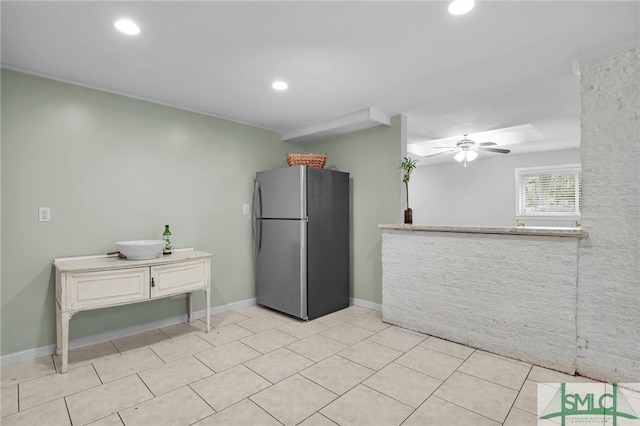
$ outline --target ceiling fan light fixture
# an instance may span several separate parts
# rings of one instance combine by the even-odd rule
[[[449,13],[453,15],[459,15],[466,14],[474,8],[475,4],[475,0],[456,0],[451,2],[448,8]]]
[[[471,149],[466,148],[454,155],[454,159],[459,162],[463,162],[463,160],[466,168],[466,163],[474,160],[478,157],[478,153],[475,151]]]

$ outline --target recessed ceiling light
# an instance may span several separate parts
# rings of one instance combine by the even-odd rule
[[[272,88],[280,91],[285,90],[288,88],[288,84],[286,82],[282,81],[276,81],[272,84]]]
[[[448,10],[450,14],[455,15],[460,15],[465,14],[474,8],[475,4],[475,0],[456,0],[449,4]]]
[[[121,19],[114,23],[115,28],[124,33],[130,35],[136,35],[140,33],[140,29],[137,24],[130,20],[126,19]]]

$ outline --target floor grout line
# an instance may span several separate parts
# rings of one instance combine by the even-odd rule
[[[263,407],[257,402],[253,400],[249,397],[248,397],[244,399],[247,399],[269,415],[270,416],[275,419],[278,423],[283,424],[283,423],[267,410]],[[241,402],[240,400],[238,403]]]
[[[526,383],[528,376],[533,368],[533,365],[531,365],[523,382],[521,385],[519,390],[510,407],[505,418],[505,422],[509,416],[514,408],[518,408],[514,406],[519,397]]]
[[[431,393],[419,406],[415,408],[412,412],[401,424],[402,424],[414,414],[429,398],[433,397],[437,398],[438,397],[434,396],[434,395],[441,386],[453,375],[464,362],[459,366],[447,376],[447,378],[441,381],[440,385],[434,389]],[[421,373],[438,380],[442,380],[434,377],[422,372],[419,373]],[[410,367],[406,366],[403,365],[403,366],[417,372],[420,372]],[[401,365],[403,364],[398,364]],[[465,407],[460,407],[463,408]]]
[[[156,396],[142,379],[140,373],[156,368],[160,368],[169,364],[152,347],[165,342],[174,342],[179,338],[190,336],[195,334],[199,340],[205,341],[210,347],[204,350],[200,350],[178,358],[170,362],[181,362],[188,358],[195,358],[199,364],[203,365],[213,374],[203,378],[197,379],[184,385],[179,386],[177,389],[186,386],[210,407],[215,412],[202,419],[199,419],[196,423],[234,406],[247,399],[266,413],[272,418],[282,424],[283,423],[265,408],[261,406],[251,398],[260,393],[266,391],[291,378],[297,376],[312,383],[320,388],[329,392],[333,395],[333,399],[329,402],[311,413],[304,418],[302,422],[317,414],[326,420],[338,423],[333,419],[323,415],[320,411],[342,398],[361,385],[365,388],[370,390],[391,400],[411,409],[410,413],[398,424],[404,424],[428,401],[434,398],[441,400],[481,417],[494,422],[501,423],[500,422],[459,404],[435,395],[451,378],[454,374],[458,373],[516,392],[515,397],[505,414],[504,422],[514,410],[516,401],[521,395],[527,380],[535,381],[529,378],[533,371],[534,365],[528,363],[524,363],[518,360],[514,360],[484,351],[491,357],[496,359],[496,365],[501,361],[507,361],[517,365],[528,364],[528,370],[523,381],[518,390],[492,380],[474,374],[460,370],[474,354],[477,349],[465,345],[452,342],[458,345],[471,349],[471,353],[465,358],[452,355],[441,349],[435,349],[424,345],[432,336],[407,330],[407,333],[419,337],[424,337],[420,341],[404,350],[399,350],[395,344],[393,332],[391,332],[391,336],[385,336],[386,343],[370,340],[381,333],[385,332],[389,333],[391,325],[377,331],[366,328],[349,322],[371,314],[371,310],[360,315],[354,316],[344,321],[337,322],[329,326],[320,322],[316,323],[326,328],[303,338],[301,338],[279,329],[288,325],[289,323],[282,323],[263,331],[256,333],[234,322],[216,327],[212,328],[212,331],[226,326],[235,325],[241,329],[251,333],[251,335],[233,339],[225,343],[225,345],[230,343],[237,342],[248,348],[255,349],[241,340],[245,338],[269,331],[274,330],[296,339],[296,341],[280,347],[265,353],[258,351],[260,354],[254,358],[239,363],[233,366],[226,368],[218,373],[197,357],[197,355],[214,349],[223,347],[223,345],[217,346],[210,342],[197,331],[172,337],[160,329],[156,329],[169,339],[158,342],[154,342],[145,346],[140,346],[137,350],[147,348],[157,357],[161,360],[162,364],[152,367],[142,369],[123,377],[116,379],[119,380],[129,376],[136,375],[153,397],[142,402],[153,400],[165,394]],[[269,383],[268,387],[256,391],[249,395],[218,411],[191,386],[199,381],[214,376],[237,366],[242,366],[252,373]],[[392,363],[402,367],[434,379],[440,382],[415,408],[400,400],[393,396],[389,395],[383,390],[379,390],[364,382],[368,380],[390,366]],[[311,378],[303,374],[303,372],[322,363],[333,356],[372,371],[369,375],[352,385],[348,382],[350,388],[339,394]],[[245,364],[249,362],[266,356],[280,349],[284,349],[310,362],[310,365],[301,369],[274,383],[255,370]],[[403,364],[397,361],[417,347],[421,347],[428,350],[445,356],[454,358],[461,362],[446,378],[442,379],[432,376],[415,368]],[[363,342],[367,342],[391,350],[396,351],[400,354],[379,368],[372,368],[359,362],[352,360],[341,353]],[[341,344],[346,347],[319,360],[312,359],[289,348],[288,346],[302,341],[306,339],[318,335]],[[352,344],[348,344],[338,339],[342,337],[337,329],[333,337],[323,334],[325,332],[345,326],[346,325],[352,327],[368,332],[372,334]],[[67,415],[71,422],[71,417],[67,401],[67,397],[114,382],[116,380],[105,383],[96,368],[95,362],[105,358],[97,355],[96,360],[88,362],[91,366],[100,383],[89,388],[77,391],[72,394],[62,396],[66,407]],[[37,380],[50,375],[49,374],[22,382],[16,383],[18,400],[17,404],[18,412],[10,415],[10,416],[28,411],[28,410],[20,411],[20,406],[21,384]],[[247,318],[241,321],[252,319],[265,314],[270,315],[277,318],[277,313],[268,312],[262,313],[257,311],[256,315],[250,316],[232,310],[231,312]],[[120,351],[113,341],[108,341],[117,352],[112,354],[122,358],[128,351]],[[349,340],[350,333],[349,331],[358,333],[359,331],[346,327],[344,334],[346,340]],[[54,374],[59,374],[55,362],[55,358],[51,355],[51,359]],[[120,421],[124,424],[122,417],[119,412],[116,412]],[[404,349],[402,335],[398,342]],[[404,330],[399,327],[395,326],[394,329],[403,332]],[[42,403],[28,409],[36,408],[46,403]],[[409,401],[418,401],[417,397],[416,399],[406,399]],[[494,368],[499,372],[499,365]],[[382,320],[378,317],[381,323],[385,324]],[[498,410],[496,412],[491,414],[499,414]],[[448,341],[445,338],[440,340]],[[104,417],[109,417],[112,413]],[[422,395],[418,394],[416,395],[422,397]]]
[[[206,418],[210,417],[218,413],[219,411],[217,410],[205,399],[192,387],[191,388],[191,384],[196,383],[198,380],[195,381],[184,386],[187,387],[199,397],[208,406],[215,412],[210,415],[204,418]],[[196,423],[204,419],[200,419],[197,421],[193,423]],[[201,379],[199,380],[204,380],[202,379]]]
[[[62,398],[65,404],[66,409],[70,424],[73,426],[73,420],[72,420],[68,404],[66,398],[67,397],[64,397]]]

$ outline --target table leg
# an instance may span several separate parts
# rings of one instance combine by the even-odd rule
[[[210,324],[210,291],[208,286],[205,290],[206,306],[206,332],[209,333],[211,329]]]
[[[61,319],[60,324],[61,332],[60,330],[61,338],[61,354],[62,358],[61,373],[68,373],[68,353],[69,331],[69,321],[72,315],[68,312],[61,312]]]
[[[193,318],[193,300],[192,295],[194,294],[190,291],[187,295],[187,299],[188,319],[188,323],[193,323],[194,319]]]
[[[61,309],[59,304],[56,300],[56,355],[60,356],[62,351],[61,332]]]

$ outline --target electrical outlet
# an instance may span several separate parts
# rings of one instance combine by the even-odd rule
[[[249,215],[250,211],[250,205],[248,204],[243,204],[243,215]]]
[[[51,220],[51,211],[50,207],[40,207],[38,211],[38,218],[39,222],[50,222]]]

